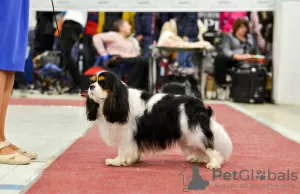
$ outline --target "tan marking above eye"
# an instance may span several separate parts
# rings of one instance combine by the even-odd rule
[[[110,94],[110,89],[105,89],[104,91],[108,94]]]
[[[97,79],[96,76],[92,76],[90,79],[90,81],[95,82],[96,82]]]
[[[102,81],[106,79],[105,78],[104,76],[99,76],[98,79],[98,81]]]

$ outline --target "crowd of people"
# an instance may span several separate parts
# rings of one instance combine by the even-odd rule
[[[55,22],[52,12],[37,12],[36,16],[37,22],[34,32],[33,42],[31,47],[33,58],[44,52],[55,49],[61,51],[64,55],[59,65],[67,68],[72,77],[74,84],[66,93],[78,93],[82,88],[82,72],[93,66],[98,56],[100,56],[108,67],[118,67],[125,64],[128,77],[127,84],[131,87],[142,89],[147,89],[148,78],[147,80],[150,52],[149,47],[154,44],[159,38],[161,26],[172,18],[176,21],[177,31],[177,35],[187,42],[194,42],[198,40],[199,30],[198,20],[201,20],[208,30],[203,38],[214,44],[214,37],[221,33],[227,35],[222,37],[222,42],[219,53],[214,62],[214,74],[216,82],[221,89],[224,87],[227,70],[233,66],[239,61],[249,58],[249,54],[258,54],[271,55],[271,50],[269,45],[272,44],[272,30],[269,26],[273,24],[273,12],[203,12],[199,13],[195,12],[178,13],[164,12],[166,13],[142,12],[86,12],[75,10],[67,10],[66,12],[56,13],[58,20],[58,26],[53,25]],[[181,66],[195,67],[193,60],[191,52],[179,52],[175,58]],[[81,42],[83,46],[83,68],[79,71],[78,63],[73,56],[73,49],[77,42]]]

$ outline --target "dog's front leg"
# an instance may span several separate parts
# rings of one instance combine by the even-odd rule
[[[119,145],[118,150],[118,156],[114,159],[106,159],[106,165],[111,166],[128,166],[140,160],[140,155],[138,151],[138,148],[135,142],[131,142],[129,143],[124,143]]]

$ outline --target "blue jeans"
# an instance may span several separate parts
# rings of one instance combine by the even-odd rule
[[[144,36],[142,40],[141,46],[142,48],[143,55],[145,58],[149,58],[150,56],[150,52],[149,48],[153,43],[153,37],[151,36]]]
[[[180,66],[183,67],[189,68],[194,67],[194,64],[192,62],[192,52],[187,51],[185,52],[178,52],[177,56],[177,60]],[[193,42],[197,40],[196,38],[189,38],[189,42]]]

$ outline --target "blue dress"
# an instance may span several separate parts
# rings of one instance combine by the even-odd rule
[[[22,72],[24,71],[26,51],[27,47],[28,38],[29,16],[29,0],[0,0],[0,70],[13,71],[18,72]]]

